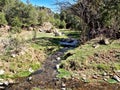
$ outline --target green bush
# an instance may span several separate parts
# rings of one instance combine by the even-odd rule
[[[18,17],[14,17],[11,21],[11,25],[14,27],[21,27],[22,23]]]
[[[71,73],[68,71],[64,69],[58,69],[59,74],[56,76],[59,78],[71,78]]]
[[[62,28],[60,29],[65,28],[66,28],[66,24],[64,20],[60,22],[60,24],[59,28]]]
[[[5,19],[5,14],[2,12],[0,12],[0,24],[2,25],[7,24],[6,17]]]
[[[15,37],[9,36],[9,38],[8,36],[9,40],[5,48],[6,52],[4,53],[9,56],[10,54],[11,56],[11,50],[13,54],[13,52],[17,54],[18,54],[21,50],[24,45],[24,40],[19,37],[20,36]]]
[[[55,19],[55,25],[58,29],[60,25],[61,20],[60,22],[60,19]]]
[[[14,34],[19,33],[21,32],[21,28],[16,26],[15,26],[11,28],[10,31],[10,32]]]

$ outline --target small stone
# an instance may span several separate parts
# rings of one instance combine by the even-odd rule
[[[63,34],[61,32],[55,31],[54,34],[56,36],[61,36]]]
[[[66,90],[65,86],[66,88],[66,84],[64,83],[62,83],[61,90]]]
[[[116,75],[114,75],[113,78],[114,79],[118,81],[119,83],[120,81],[120,77],[119,77]]]
[[[0,79],[0,81],[4,81],[4,79]]]
[[[65,87],[67,85],[64,83],[62,83],[62,87]]]
[[[7,86],[10,84],[8,83],[10,82],[6,81],[3,83]]]
[[[94,44],[93,47],[94,48],[96,49],[97,48],[101,45],[98,44]]]
[[[108,39],[102,39],[102,41],[101,39],[99,43],[102,44],[106,45],[110,44],[110,43]]]
[[[105,44],[108,45],[109,44],[109,40],[108,39],[104,39]]]
[[[62,59],[59,57],[56,58],[58,61]]]
[[[2,68],[0,71],[0,75],[3,75],[5,72]]]
[[[83,80],[86,80],[86,76],[87,75],[83,74],[81,76]]]
[[[0,86],[0,89],[4,89],[3,90],[6,88],[2,86]]]
[[[107,73],[105,72],[104,71],[103,76],[107,76]]]
[[[66,90],[66,88],[61,88],[61,90]]]
[[[7,81],[11,84],[15,82],[11,79],[10,79]]]
[[[14,59],[16,56],[16,54],[11,54],[11,55]]]
[[[107,81],[107,78],[103,78],[104,81]]]
[[[95,75],[93,75],[93,78],[95,79],[99,78]]]
[[[28,76],[28,80],[31,81],[32,79],[31,75],[29,78]]]
[[[32,73],[35,71],[31,68],[29,68],[29,72]]]
[[[115,71],[119,73],[120,73],[120,70]]]
[[[60,65],[58,63],[56,66],[56,69],[59,69],[60,67]]]
[[[0,86],[1,86],[5,83],[0,82]]]

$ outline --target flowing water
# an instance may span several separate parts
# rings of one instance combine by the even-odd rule
[[[67,50],[74,49],[72,48],[65,47],[61,49],[48,57],[46,61],[44,63],[41,69],[36,71],[29,76],[30,77],[20,78],[18,79],[16,84],[10,85],[4,89],[7,90],[33,90],[32,88],[36,87],[41,89],[39,90],[120,90],[120,84],[116,84],[100,83],[88,83],[80,82],[79,80],[75,79],[70,79],[68,80],[64,79],[60,79],[56,78],[56,76],[58,73],[56,67],[56,65],[60,63],[61,60],[56,59],[59,57],[62,57]]]

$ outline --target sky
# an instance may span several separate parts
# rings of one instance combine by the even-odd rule
[[[56,5],[54,5],[56,1],[56,0],[30,0],[30,3],[34,5],[40,6],[44,6],[50,8],[52,11],[57,12],[58,9]],[[25,4],[26,2],[26,0],[20,0],[23,1]],[[59,1],[66,1],[64,0],[57,0]],[[69,0],[67,1],[71,1],[73,0]]]

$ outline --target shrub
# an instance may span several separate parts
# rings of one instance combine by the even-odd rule
[[[15,26],[20,27],[21,27],[22,23],[18,17],[16,17],[11,20],[11,25],[15,27]]]
[[[25,43],[24,39],[21,39],[18,35],[13,37],[13,36],[10,35],[9,38],[8,43],[7,43],[5,48],[6,52],[5,51],[6,55],[11,55],[13,53],[17,54],[21,51],[25,44]]]
[[[60,21],[61,23],[60,19],[55,19],[55,25],[58,29],[60,26]]]
[[[60,24],[59,28],[62,28],[60,29],[65,28],[66,28],[66,24],[64,20],[60,22]]]
[[[11,28],[10,31],[10,32],[14,34],[19,33],[21,32],[21,28],[16,26],[15,26]]]
[[[2,12],[0,12],[0,24],[2,25],[7,24],[6,17],[5,19],[5,14]]]

